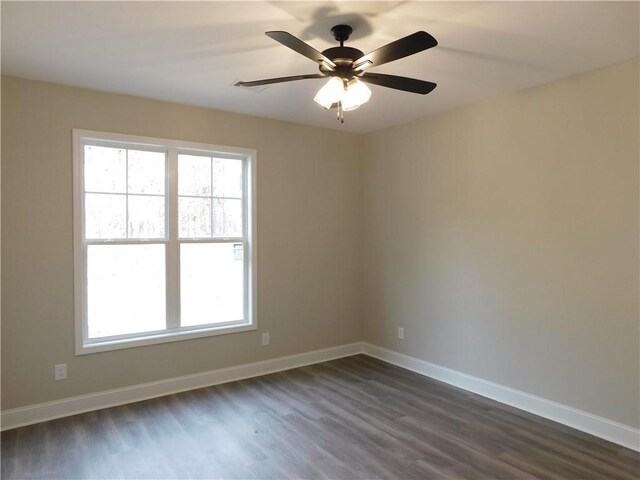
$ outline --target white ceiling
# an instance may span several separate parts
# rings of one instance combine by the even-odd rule
[[[639,49],[639,2],[301,2],[281,1],[239,2],[2,2],[2,73],[22,77],[184,103],[355,132],[366,132],[405,122],[485,98],[537,85],[636,56]],[[426,30],[439,41],[438,47],[379,67],[376,71],[434,81],[439,85],[431,94],[423,96],[372,86],[373,95],[369,103],[355,111],[345,113],[345,125],[338,125],[333,111],[325,111],[311,100],[324,81],[309,80],[270,86],[257,91],[230,86],[238,79],[249,80],[317,72],[316,64],[263,35],[267,30],[285,30],[303,39],[320,51],[335,44],[329,32],[331,25],[349,22],[355,30],[348,44],[366,52],[419,30]]]

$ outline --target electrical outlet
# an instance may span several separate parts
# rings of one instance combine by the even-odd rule
[[[398,327],[398,339],[404,339],[404,328],[402,327]]]
[[[56,364],[54,367],[54,376],[55,380],[62,380],[67,378],[67,364]]]
[[[264,346],[269,345],[270,341],[269,332],[267,332],[262,334],[262,345]]]

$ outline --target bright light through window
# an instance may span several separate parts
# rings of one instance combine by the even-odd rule
[[[188,243],[180,245],[181,256],[181,316],[182,324],[186,326],[231,322],[240,320],[244,317],[243,306],[243,266],[244,260],[242,243]]]
[[[254,309],[255,247],[251,241],[254,219],[252,215],[252,152],[239,149],[228,149],[175,142],[92,132],[74,131],[76,180],[74,184],[76,225],[76,293],[80,307],[76,315],[79,352],[96,351],[255,328]]]
[[[166,329],[166,320],[165,246],[156,244],[146,245],[89,245],[87,249],[87,287],[89,328],[88,338],[96,338]]]

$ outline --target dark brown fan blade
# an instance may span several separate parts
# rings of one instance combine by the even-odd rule
[[[266,79],[246,82],[240,81],[236,82],[233,86],[251,87],[293,81],[307,79],[316,79],[325,78],[325,76],[320,74],[309,74],[305,75],[301,75]]]
[[[306,43],[289,33],[284,31],[269,31],[264,33],[278,42],[304,56],[318,63],[323,63],[327,66],[333,69],[337,66],[327,57]]]
[[[436,46],[438,43],[434,37],[424,31],[420,31],[383,46],[365,55],[354,62],[353,68],[366,68],[368,65],[377,66],[412,55],[419,52]]]
[[[421,80],[412,78],[368,72],[357,78],[358,78],[362,81],[368,83],[395,89],[424,95],[432,91],[436,87],[436,83]]]

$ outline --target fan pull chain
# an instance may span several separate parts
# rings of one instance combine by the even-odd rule
[[[339,120],[341,124],[344,124],[344,112],[342,106],[342,102],[340,101],[338,102],[337,113],[337,120]]]

